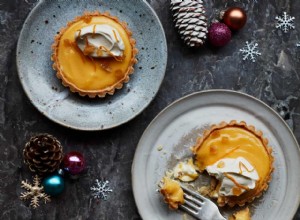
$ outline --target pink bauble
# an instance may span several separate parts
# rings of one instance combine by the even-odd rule
[[[228,27],[228,26],[222,23],[213,23],[210,27],[208,31],[208,37],[210,42],[213,46],[220,47],[226,45],[231,39],[231,31]]]
[[[85,168],[85,160],[83,156],[80,152],[74,151],[72,151],[65,155],[63,161],[63,168],[64,170],[72,175],[76,175],[81,173]]]

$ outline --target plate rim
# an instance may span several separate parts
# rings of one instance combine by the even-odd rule
[[[158,16],[155,11],[151,6],[146,0],[140,1],[150,10],[152,14],[158,22],[158,26],[163,36],[162,43],[164,45],[166,53],[165,54],[165,63],[162,67],[162,72],[161,79],[158,83],[158,88],[155,92],[152,97],[140,110],[135,112],[132,116],[123,121],[118,123],[114,123],[113,125],[103,127],[100,125],[97,127],[89,128],[91,127],[83,127],[73,126],[68,124],[63,121],[61,121],[50,116],[50,114],[46,114],[43,110],[39,108],[31,98],[30,95],[30,89],[27,90],[23,82],[22,75],[20,70],[21,68],[19,62],[20,56],[21,56],[19,52],[21,47],[21,39],[23,39],[25,30],[27,23],[31,18],[38,8],[42,6],[43,3],[46,3],[46,0],[39,0],[35,6],[30,11],[22,25],[21,31],[20,31],[17,43],[16,52],[16,58],[17,74],[21,85],[27,97],[31,103],[40,113],[51,121],[64,127],[69,128],[80,131],[96,131],[107,130],[112,129],[127,123],[135,118],[141,114],[150,104],[155,98],[160,89],[166,73],[168,61],[168,47],[165,32],[162,24]]]
[[[274,114],[284,125],[287,130],[290,134],[298,149],[298,153],[300,154],[300,147],[298,142],[292,130],[291,129],[279,114],[273,109],[261,100],[255,97],[245,93],[239,91],[224,89],[208,89],[210,90],[205,90],[191,93],[180,98],[175,100],[160,111],[152,120],[146,128],[142,134],[137,145],[134,156],[131,169],[131,175],[132,189],[135,203],[138,211],[141,217],[144,218],[143,214],[142,216],[143,210],[140,206],[137,200],[139,196],[137,195],[135,190],[137,183],[135,179],[134,174],[136,167],[138,167],[137,162],[138,158],[137,157],[137,151],[141,151],[142,147],[141,143],[144,137],[156,121],[162,115],[168,110],[176,105],[182,101],[191,97],[194,96],[202,95],[208,93],[225,93],[234,94],[246,97],[251,99],[261,104]],[[297,207],[296,205],[291,211],[292,217],[294,217],[300,205],[300,194],[296,200]]]

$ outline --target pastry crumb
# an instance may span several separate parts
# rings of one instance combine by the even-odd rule
[[[251,220],[251,214],[249,209],[248,207],[246,208],[241,210],[235,213],[229,217],[229,220]]]
[[[187,215],[185,212],[182,216],[182,220],[188,220]]]
[[[169,170],[165,172],[165,176],[169,178],[171,178],[173,175],[174,174],[172,170]]]
[[[209,195],[211,191],[209,186],[203,186],[199,188],[197,189],[199,190],[197,190],[200,194],[204,196],[208,196]]]
[[[157,151],[162,151],[163,150],[163,146],[161,145],[157,147]]]

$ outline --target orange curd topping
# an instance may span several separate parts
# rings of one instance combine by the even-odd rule
[[[268,175],[270,168],[270,160],[268,152],[261,139],[251,132],[245,129],[238,127],[232,126],[218,129],[214,131],[204,139],[200,147],[195,150],[196,162],[197,165],[201,171],[204,171],[206,167],[212,165],[221,159],[226,158],[234,158],[242,157],[246,159],[254,168],[257,171],[259,178],[258,182],[266,176]],[[246,166],[240,163],[239,165],[241,172],[246,169],[249,173],[253,170],[248,170]]]
[[[131,45],[129,36],[121,25],[112,19],[102,15],[92,17],[84,18],[71,25],[62,35],[58,48],[59,69],[64,72],[64,77],[69,83],[82,90],[95,90],[104,89],[115,84],[124,78],[131,63],[133,49]],[[121,60],[119,57],[103,58],[95,58],[91,59],[89,56],[85,56],[80,50],[75,43],[75,32],[85,27],[91,24],[106,24],[111,26],[118,31],[125,45],[124,55]],[[89,54],[91,48],[86,47],[85,54]]]

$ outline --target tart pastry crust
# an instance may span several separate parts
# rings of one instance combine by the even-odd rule
[[[64,86],[69,88],[72,92],[76,92],[83,96],[87,96],[91,98],[97,97],[105,97],[106,94],[113,95],[116,89],[121,89],[124,83],[128,82],[130,78],[129,76],[135,71],[133,67],[137,62],[136,56],[138,52],[136,46],[136,42],[134,38],[132,38],[132,33],[127,26],[127,22],[121,22],[116,16],[112,16],[107,12],[103,13],[97,12],[86,12],[81,16],[76,17],[73,21],[68,22],[67,26],[61,29],[55,37],[55,41],[52,46],[52,53],[51,60],[54,62],[52,68],[57,72],[56,76],[61,79]],[[62,67],[59,57],[59,46],[61,42],[62,37],[71,26],[80,21],[84,21],[89,22],[95,17],[100,17],[98,16],[102,16],[112,20],[113,21],[122,26],[122,27],[126,33],[130,43],[131,49],[131,57],[128,66],[127,70],[123,74],[124,76],[112,84],[104,88],[94,89],[84,89],[80,88],[73,82],[66,77],[65,71]]]
[[[199,161],[199,151],[203,146],[206,140],[212,136],[214,131],[220,131],[226,128],[240,128],[254,135],[257,141],[261,142],[267,154],[268,161],[263,162],[269,166],[269,168],[265,175],[259,179],[259,183],[254,189],[250,189],[249,191],[244,193],[239,196],[223,196],[216,193],[210,193],[212,194],[217,195],[217,202],[220,207],[225,206],[226,204],[232,207],[236,205],[243,206],[247,203],[251,202],[256,198],[260,197],[265,190],[267,190],[269,182],[271,181],[271,175],[274,169],[273,164],[274,159],[272,155],[272,148],[268,146],[268,139],[263,136],[263,132],[256,130],[254,126],[248,125],[244,121],[238,122],[235,120],[233,120],[228,123],[224,122],[224,121],[216,125],[212,125],[210,129],[204,131],[203,136],[198,139],[195,146],[192,149],[193,152],[196,158],[196,164],[199,168],[201,173],[206,169],[203,166],[203,162]],[[218,186],[216,186],[216,191]]]

